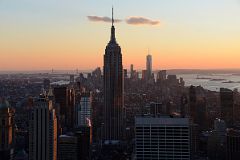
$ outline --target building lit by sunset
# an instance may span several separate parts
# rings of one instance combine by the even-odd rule
[[[0,143],[1,141],[0,148],[0,158],[12,160],[13,159],[14,149],[13,151],[14,137],[14,115],[15,111],[12,107],[11,109],[9,102],[4,99],[0,99],[0,137]]]

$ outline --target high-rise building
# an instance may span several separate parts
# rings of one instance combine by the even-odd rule
[[[227,130],[226,139],[226,159],[229,160],[238,160],[240,156],[240,132],[239,130],[229,129]]]
[[[59,145],[58,156],[58,160],[75,160],[79,159],[77,157],[78,150],[77,152],[78,141],[77,137],[73,136],[65,135],[60,135],[59,138],[58,147]]]
[[[77,106],[76,113],[76,115],[77,113],[76,118],[77,116],[76,121],[77,119],[76,123],[76,127],[85,126],[87,126],[91,120],[92,116],[91,118],[92,106],[92,93],[90,92],[84,92],[86,93],[82,93],[80,100],[80,103],[75,106]]]
[[[146,57],[146,65],[147,79],[150,79],[152,76],[152,55],[148,54]]]
[[[148,160],[157,159],[180,160],[190,160],[190,123],[188,118],[176,118],[164,117],[158,118],[160,117],[153,117],[141,116],[135,118],[135,156],[136,160]]]
[[[67,110],[66,119],[68,129],[70,129],[74,127],[75,119],[75,115],[74,111],[75,109],[75,89],[73,88],[68,88],[68,98],[67,96],[68,102]]]
[[[64,129],[67,128],[72,128],[74,125],[74,116],[75,98],[75,91],[73,88],[69,88],[65,86],[59,86],[54,88],[53,92],[55,100],[55,103],[59,106],[58,110],[60,125],[61,125],[60,127]]]
[[[38,99],[35,103],[35,105],[30,113],[29,118],[29,160],[57,160],[57,119],[56,114],[51,101],[44,97]]]
[[[166,70],[162,70],[158,72],[157,75],[157,80],[158,82],[162,82],[166,80],[167,76],[167,71]]]
[[[15,111],[12,107],[11,109],[9,102],[4,99],[1,99],[0,97],[0,159],[7,160],[12,160],[14,151],[13,149],[14,139],[14,115]]]
[[[194,86],[190,86],[189,91],[189,108],[188,106],[189,112],[188,110],[191,120],[193,121],[191,122],[195,122],[196,116],[196,105],[197,101],[196,88]]]
[[[90,160],[91,158],[91,153],[90,155],[92,140],[92,129],[91,125],[89,126],[82,126],[77,128],[75,132],[75,136],[77,137],[77,155],[78,159],[83,160]]]
[[[227,126],[227,127],[231,127],[233,126],[233,122],[234,114],[233,115],[234,110],[234,106],[233,91],[229,89],[224,88],[220,88],[220,93],[221,109],[221,120],[222,118],[225,122]]]
[[[143,81],[147,80],[147,70],[142,70],[142,80],[145,80]]]
[[[130,78],[133,78],[134,76],[134,67],[132,63],[130,66]]]
[[[54,96],[55,100],[55,103],[59,105],[59,110],[61,118],[62,119],[66,120],[65,119],[65,115],[66,116],[65,114],[67,113],[68,100],[67,99],[68,95],[68,91],[66,86],[58,86],[60,87],[55,87],[53,91]],[[64,122],[65,124],[65,121]]]
[[[116,40],[115,35],[114,19],[112,17],[111,37],[109,42],[107,46],[106,46],[104,58],[104,92],[104,129],[105,133],[104,136],[104,140],[113,141],[117,141],[122,139],[123,125],[123,75],[122,56],[121,49]]]

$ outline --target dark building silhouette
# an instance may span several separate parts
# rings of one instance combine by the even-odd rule
[[[123,119],[122,115],[123,105],[123,73],[122,58],[121,49],[119,45],[117,44],[115,36],[115,32],[114,21],[112,17],[111,38],[107,46],[106,46],[104,58],[104,127],[105,133],[104,140],[114,141],[119,140],[122,138]]]
[[[221,119],[223,119],[226,123],[227,127],[232,127],[233,123],[233,119],[234,117],[233,113],[234,109],[234,104],[233,91],[229,89],[224,88],[220,88],[220,93],[221,109]]]
[[[67,87],[63,86],[59,87],[55,87],[53,91],[54,96],[55,100],[55,104],[56,103],[58,107],[57,108],[57,113],[59,117],[59,123],[60,121],[59,127],[61,128],[66,126],[67,124],[67,116],[66,118],[67,114],[68,100],[68,92]]]
[[[167,75],[167,71],[166,70],[162,70],[158,72],[157,75],[157,82],[162,82],[166,80]]]
[[[228,131],[227,129],[226,140],[226,159],[229,160],[238,160],[240,156],[240,132],[239,130],[229,129]]]
[[[197,103],[196,88],[194,86],[190,86],[189,91],[189,114],[192,121],[195,122],[196,116],[196,101]]]
[[[78,154],[77,147],[78,143],[77,138],[78,137],[66,135],[60,135],[58,139],[58,147],[59,145],[58,154],[58,159],[61,160],[76,160],[78,159],[77,154]]]
[[[184,117],[186,116],[186,112],[187,108],[188,100],[186,95],[182,95],[181,98],[180,112],[181,116]]]
[[[75,137],[77,137],[77,156],[79,160],[89,160],[91,159],[90,150],[91,152],[92,136],[92,127],[90,126],[80,126],[82,127],[78,127],[75,132]]]
[[[125,79],[128,78],[127,71],[127,69],[124,69],[124,77]]]
[[[68,94],[67,100],[68,98],[67,115],[66,119],[67,123],[67,127],[71,129],[72,128],[74,127],[75,119],[74,109],[75,107],[75,92],[74,88],[70,88],[66,91],[68,92],[67,96]]]
[[[130,66],[130,78],[133,78],[134,76],[134,67],[132,63]]]

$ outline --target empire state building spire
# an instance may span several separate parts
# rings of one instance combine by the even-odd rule
[[[113,6],[112,8],[112,27],[114,23],[113,12]]]
[[[114,22],[113,11],[113,6],[112,8],[112,23],[111,32],[111,36],[110,43],[116,43],[115,32]]]

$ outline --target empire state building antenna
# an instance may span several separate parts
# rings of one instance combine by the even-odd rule
[[[114,21],[113,12],[113,5],[112,7],[112,27],[114,25]]]

